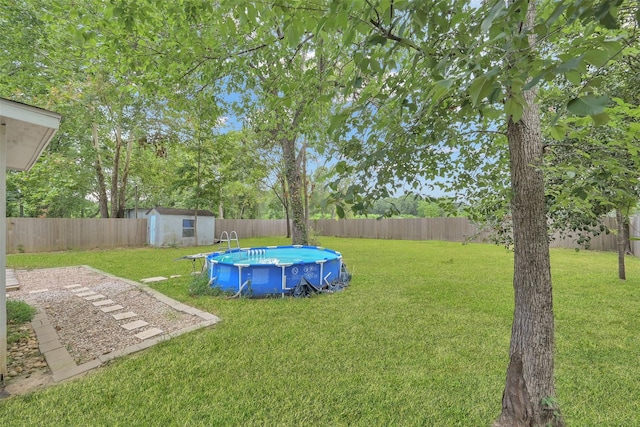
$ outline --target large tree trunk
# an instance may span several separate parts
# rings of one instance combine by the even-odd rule
[[[301,176],[296,156],[295,141],[294,137],[284,137],[281,141],[285,166],[285,173],[289,191],[289,202],[291,210],[292,222],[292,244],[295,245],[299,244],[304,245],[308,244],[308,239],[306,223],[304,219],[304,209],[301,192],[302,186]]]
[[[529,107],[518,124],[509,120],[508,133],[513,198],[512,203],[514,241],[514,278],[515,306],[510,349],[510,357],[502,405],[502,412],[497,425],[506,427],[562,425],[556,402],[554,384],[554,322],[548,239],[545,207],[543,175],[539,168],[542,152],[539,116],[534,93],[525,94]]]
[[[510,348],[510,357],[502,403],[502,411],[496,425],[502,427],[559,426],[563,423],[555,398],[554,375],[554,321],[549,250],[543,173],[540,168],[543,152],[539,109],[536,103],[536,90],[523,93],[526,104],[522,118],[516,124],[509,118],[507,133],[509,146],[512,195],[512,208],[514,243],[514,279],[515,305]],[[535,17],[535,1],[530,1],[526,27],[532,27]],[[536,41],[530,38],[530,45]]]
[[[96,175],[98,186],[98,199],[100,214],[101,218],[109,218],[108,202],[106,188],[105,177],[103,171],[102,160],[100,152],[98,132],[97,123],[92,123],[92,140],[94,148],[96,152],[96,157],[94,165],[96,171]]]

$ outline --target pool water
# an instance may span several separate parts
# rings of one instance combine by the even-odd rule
[[[304,246],[300,247],[292,247],[271,247],[242,249],[224,253],[223,255],[217,258],[218,262],[233,263],[243,263],[248,262],[253,265],[258,264],[271,264],[275,265],[289,263],[314,262],[320,259],[335,259],[338,255],[333,251],[327,252],[321,248]]]

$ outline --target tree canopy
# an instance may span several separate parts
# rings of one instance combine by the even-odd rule
[[[277,177],[278,196],[293,222],[292,243],[306,243],[309,192],[305,167],[308,150],[324,155],[335,173],[329,197],[341,217],[348,209],[365,213],[400,191],[423,196],[436,186],[472,205],[472,215],[511,225],[515,255],[514,270],[515,311],[500,425],[562,425],[553,378],[554,321],[548,242],[549,213],[590,223],[595,212],[628,207],[637,199],[634,170],[637,164],[637,31],[640,14],[636,0],[549,1],[499,0],[485,2],[390,0],[279,1],[271,4],[233,0],[218,1],[88,0],[80,6],[69,0],[11,2],[0,22],[4,54],[0,66],[9,71],[0,77],[1,95],[58,110],[66,116],[46,163],[29,175],[10,176],[11,213],[84,216],[91,205],[102,217],[121,216],[134,199],[197,208],[207,207],[238,216],[255,215],[266,176]],[[260,153],[277,153],[273,166],[260,161]],[[607,78],[616,74],[623,85],[607,85]],[[50,171],[60,165],[69,167],[57,175]]]

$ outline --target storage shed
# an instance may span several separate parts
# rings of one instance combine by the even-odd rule
[[[215,219],[213,213],[208,210],[198,210],[196,215],[196,210],[155,207],[146,212],[146,216],[148,221],[148,242],[150,246],[160,247],[165,246],[192,246],[196,245],[196,233],[197,235],[197,245],[213,245],[215,233]]]

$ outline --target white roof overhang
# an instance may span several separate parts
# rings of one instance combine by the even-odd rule
[[[6,136],[6,169],[22,171],[29,170],[54,136],[59,127],[61,115],[50,111],[6,99],[0,97],[0,124],[5,124]]]

